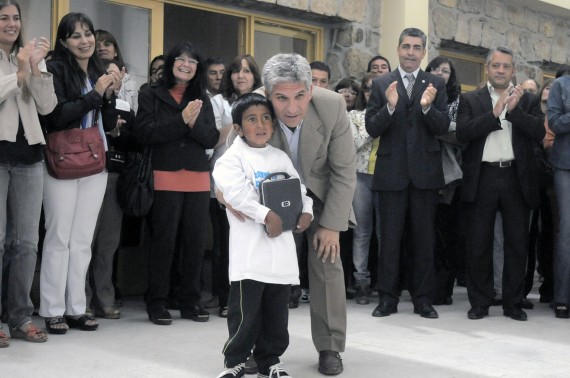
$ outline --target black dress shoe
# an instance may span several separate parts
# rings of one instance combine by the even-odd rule
[[[563,318],[565,319],[570,317],[570,312],[567,305],[563,304],[555,304],[553,307],[555,313],[555,317],[558,318]]]
[[[372,316],[377,317],[383,317],[391,315],[389,314],[397,313],[397,305],[398,304],[387,301],[382,301],[374,310],[372,314]]]
[[[438,314],[434,308],[431,305],[427,304],[422,304],[418,306],[414,306],[414,314],[418,314],[422,317],[430,319],[436,319],[438,318]]]
[[[210,313],[200,305],[197,304],[190,307],[191,308],[186,308],[180,309],[181,318],[186,319],[190,319],[197,322],[208,322]]]
[[[525,298],[523,298],[519,304],[522,309],[527,309],[529,310],[534,308],[534,304],[527,299]]]
[[[334,351],[326,350],[319,352],[319,357],[318,370],[321,374],[328,375],[337,375],[343,372],[343,365],[342,360],[339,353]]]
[[[484,316],[488,316],[489,312],[488,311],[488,307],[473,307],[469,310],[467,315],[469,319],[474,320],[482,319]]]
[[[169,325],[172,323],[172,319],[171,315],[166,308],[162,307],[159,308],[151,310],[147,310],[148,316],[150,321],[157,325]]]
[[[369,304],[369,300],[370,290],[369,286],[363,286],[365,285],[361,286],[358,286],[356,295],[355,302],[360,305],[365,305]]]
[[[514,320],[521,321],[526,321],[527,319],[527,314],[521,309],[517,308],[513,308],[511,309],[504,309],[503,311],[503,315],[507,317],[509,317]]]

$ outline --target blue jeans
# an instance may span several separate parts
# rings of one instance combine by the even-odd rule
[[[559,169],[557,168],[554,174],[554,184],[558,203],[559,221],[559,231],[556,242],[554,260],[554,303],[570,304],[570,170]]]
[[[17,328],[30,321],[33,310],[33,305],[30,298],[30,292],[34,276],[37,253],[39,223],[42,203],[43,183],[43,161],[28,165],[23,165],[0,164],[0,267],[0,287],[3,298],[1,302],[7,307],[8,317],[8,325],[12,328]],[[2,282],[7,286],[2,288]]]
[[[371,280],[368,268],[368,260],[370,243],[373,227],[373,217],[375,208],[377,208],[376,197],[372,189],[372,183],[373,175],[364,173],[357,172],[357,182],[352,204],[356,219],[357,226],[353,231],[353,263],[355,268],[354,277],[356,282],[356,286],[361,286],[370,285]],[[378,241],[378,245],[380,245],[380,224],[379,219],[377,217],[375,229]]]

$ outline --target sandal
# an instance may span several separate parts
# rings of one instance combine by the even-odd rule
[[[11,330],[11,334],[12,338],[17,339],[21,339],[25,340],[29,342],[40,343],[47,341],[48,337],[44,330],[37,328],[33,323],[29,322],[18,328]]]
[[[9,346],[10,344],[10,337],[5,334],[1,329],[1,325],[0,328],[0,348],[5,348]]]
[[[108,319],[119,319],[121,315],[120,310],[113,306],[109,306],[111,307],[105,307],[101,309],[99,308],[95,308],[94,311],[94,315],[97,317]]]
[[[72,316],[65,316],[65,317],[70,328],[77,328],[84,331],[93,331],[97,329],[99,324],[92,322],[96,322],[95,318],[91,316],[86,315],[82,315],[78,317]],[[88,324],[89,321],[92,324]]]
[[[46,330],[51,334],[65,334],[69,328],[65,320],[62,316],[57,316],[55,317],[49,317],[45,318]]]

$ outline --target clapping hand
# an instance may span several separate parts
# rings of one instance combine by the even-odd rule
[[[386,90],[385,93],[388,103],[388,108],[390,111],[394,111],[396,107],[396,105],[398,101],[399,96],[397,90],[398,81],[393,81]]]
[[[517,105],[524,92],[521,85],[517,85],[509,94],[506,99],[506,102],[507,112],[511,112]]]
[[[39,65],[46,56],[50,49],[50,43],[48,39],[44,37],[40,37],[39,39],[33,39],[26,44],[25,48],[29,50],[29,55],[30,67],[34,76],[41,76],[41,73],[39,69]]]
[[[200,112],[203,103],[202,100],[195,100],[190,102],[189,102],[182,112],[182,116],[185,123],[192,129]]]
[[[437,91],[437,90],[433,85],[432,83],[429,83],[428,87],[427,87],[422,95],[420,102],[420,106],[421,105],[423,110],[425,111],[429,108],[436,97]]]

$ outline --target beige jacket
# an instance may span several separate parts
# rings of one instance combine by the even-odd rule
[[[29,74],[26,79],[25,84],[21,89],[17,84],[17,60],[14,52],[8,56],[0,48],[0,140],[4,141],[15,142],[19,123],[17,117],[21,118],[26,138],[29,145],[46,144],[38,117],[38,113],[43,115],[48,114],[56,107],[57,101],[53,85],[52,75],[46,71],[45,61],[41,63],[40,68],[42,72],[42,77],[35,77]]]
[[[341,95],[332,91],[313,86],[312,98],[303,121],[299,143],[299,157],[302,175],[305,181],[306,188],[312,192],[325,205],[318,225],[328,229],[338,231],[346,231],[348,227],[356,224],[352,208],[352,202],[356,185],[356,153],[350,124],[347,114],[345,101]],[[290,155],[288,144],[277,120],[274,121],[274,132],[269,143]],[[229,144],[238,135],[233,129],[228,136]],[[255,92],[265,95],[264,87],[260,87]]]

